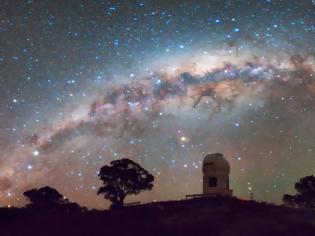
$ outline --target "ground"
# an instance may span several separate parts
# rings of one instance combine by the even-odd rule
[[[0,216],[1,236],[13,236],[20,235],[27,236],[46,235],[44,236],[61,235],[74,235],[79,236],[84,235],[88,236],[97,235],[192,235],[211,235],[226,236],[239,235],[244,236],[263,235],[308,236],[315,235],[315,213],[311,211],[287,208],[287,207],[241,200],[234,198],[212,198],[208,199],[196,199],[177,201],[160,202],[126,207],[122,209],[108,210],[103,211],[93,210],[82,212],[79,211],[49,210],[10,209],[6,208],[0,209]]]

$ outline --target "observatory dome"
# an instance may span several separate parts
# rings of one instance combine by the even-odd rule
[[[230,173],[230,166],[228,162],[223,156],[221,153],[212,153],[214,154],[209,154],[206,156],[205,157],[203,161],[203,171],[204,173],[207,172],[217,173],[228,174]]]

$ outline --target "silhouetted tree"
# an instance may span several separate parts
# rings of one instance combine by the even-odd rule
[[[305,208],[313,210],[315,210],[315,178],[312,174],[311,176],[307,176],[303,178],[301,178],[299,182],[295,184],[295,189],[296,189],[298,193],[297,194],[292,196],[292,195],[285,194],[282,199],[284,203],[285,204],[292,207],[296,207]]]
[[[99,188],[97,194],[104,194],[104,198],[110,200],[112,203],[111,207],[113,208],[122,207],[125,196],[133,194],[137,194],[145,190],[151,190],[153,186],[154,177],[146,170],[136,163],[131,160],[127,159],[121,159],[112,161],[109,166],[103,166],[100,170],[98,175],[103,182],[103,186]]]
[[[30,207],[36,208],[55,209],[64,210],[69,211],[84,210],[84,208],[82,208],[76,203],[71,202],[61,194],[55,189],[48,186],[37,189],[32,189],[25,192],[24,191],[24,196],[28,198],[28,199],[31,203],[27,206]]]
[[[24,196],[28,198],[31,203],[37,205],[57,204],[62,204],[66,202],[66,200],[63,196],[62,194],[61,194],[55,189],[48,186],[37,189],[32,189],[25,192],[24,191]]]

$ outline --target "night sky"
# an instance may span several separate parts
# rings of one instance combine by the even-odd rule
[[[310,0],[270,0],[248,1],[243,0],[169,1],[37,0],[0,0],[0,205],[22,206],[27,202],[22,193],[27,189],[49,185],[72,200],[91,208],[106,208],[110,202],[95,194],[101,183],[96,175],[99,169],[114,159],[129,158],[139,163],[155,176],[155,185],[152,191],[129,197],[125,200],[146,202],[184,198],[186,194],[202,193],[202,177],[201,162],[207,153],[222,152],[231,164],[230,185],[237,197],[248,199],[252,191],[256,200],[279,203],[283,194],[294,192],[294,183],[301,177],[315,173],[315,2]]]

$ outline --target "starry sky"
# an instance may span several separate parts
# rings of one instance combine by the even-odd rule
[[[141,0],[128,1],[82,0],[0,0],[0,205],[22,206],[27,202],[22,193],[27,189],[50,185],[72,200],[91,208],[106,208],[110,203],[95,194],[101,183],[97,176],[98,170],[114,159],[129,158],[139,163],[155,176],[155,185],[152,191],[142,193],[136,196],[127,197],[126,201],[140,201],[145,202],[185,198],[185,194],[196,194],[202,191],[202,177],[201,162],[207,153],[222,152],[231,165],[230,185],[237,197],[248,199],[252,191],[256,200],[279,203],[283,194],[294,193],[294,183],[301,177],[315,173],[315,2],[310,0],[258,0],[159,1]]]

